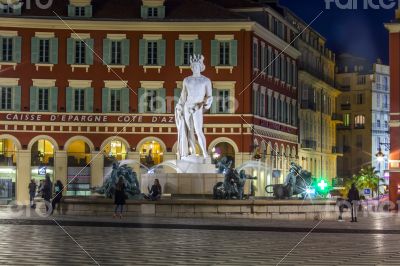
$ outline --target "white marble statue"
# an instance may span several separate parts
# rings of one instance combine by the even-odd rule
[[[210,109],[213,99],[212,94],[212,84],[210,79],[200,74],[205,70],[204,60],[204,56],[200,55],[195,55],[190,58],[191,69],[194,75],[185,78],[183,81],[181,95],[175,109],[175,117],[178,130],[178,160],[191,155],[196,155],[196,145],[195,132],[198,139],[198,143],[205,159],[209,157],[207,150],[206,141],[203,131],[203,113],[209,109]]]

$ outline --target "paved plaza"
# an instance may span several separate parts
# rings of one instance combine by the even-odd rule
[[[117,220],[107,217],[81,217],[55,216],[47,218],[33,215],[29,217],[16,217],[3,210],[0,214],[0,265],[400,265],[400,217],[392,214],[376,214],[361,218],[359,223],[327,221],[276,221],[233,219],[181,219],[140,217]]]

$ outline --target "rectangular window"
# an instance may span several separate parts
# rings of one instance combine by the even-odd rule
[[[274,61],[274,76],[275,78],[279,78],[280,76],[279,70],[280,68],[279,63],[280,61],[278,57],[278,53],[276,50],[274,53],[273,63]]]
[[[230,91],[228,90],[218,90],[218,112],[221,113],[228,113],[230,109]]]
[[[146,90],[146,99],[145,97],[146,105],[146,112],[148,112],[153,113],[157,111],[157,90]]]
[[[156,7],[148,7],[147,10],[147,16],[150,18],[154,18],[158,17],[158,8]]]
[[[39,63],[49,63],[50,61],[50,40],[46,39],[42,39],[40,40],[39,41]]]
[[[271,47],[268,47],[267,63],[268,69],[268,75],[271,76],[273,75],[273,67],[272,60],[273,60],[272,56],[272,52]]]
[[[85,64],[86,60],[86,50],[85,43],[84,41],[76,40],[75,43],[75,64]]]
[[[121,110],[121,90],[111,90],[110,93],[110,101],[111,99],[110,108],[111,112],[120,112]]]
[[[258,44],[259,43],[255,42],[253,44],[253,67],[254,69],[258,69]]]
[[[111,64],[117,65],[121,65],[122,63],[122,42],[120,41],[112,41],[111,44]]]
[[[2,10],[4,14],[12,14],[14,13],[14,9],[13,9],[12,5],[4,4],[2,6]]]
[[[183,65],[190,65],[190,56],[194,54],[194,42],[192,41],[185,41],[183,44]]]
[[[85,15],[85,7],[75,7],[75,16],[80,17],[85,17],[86,13]]]
[[[8,87],[2,87],[0,91],[1,95],[1,110],[11,110],[12,108],[12,88]]]
[[[38,91],[38,110],[41,111],[49,111],[49,89],[47,88],[39,88]]]
[[[156,65],[158,64],[157,59],[158,48],[157,41],[148,41],[147,44],[147,65]]]
[[[350,114],[344,114],[343,119],[343,125],[346,126],[350,126]]]
[[[356,96],[356,103],[359,104],[363,104],[363,94],[362,93],[358,93]]]
[[[85,90],[83,89],[74,89],[74,111],[81,112],[81,111],[85,111]]]
[[[229,61],[230,55],[230,42],[219,42],[219,51],[220,49],[219,56],[219,65],[230,65],[230,59]]]
[[[2,57],[4,62],[9,62],[13,61],[13,38],[2,38],[3,43],[2,48]]]

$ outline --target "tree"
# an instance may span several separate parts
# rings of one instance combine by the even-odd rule
[[[379,177],[379,173],[375,168],[370,165],[366,167],[361,169],[358,174],[353,176],[353,181],[356,185],[356,186],[359,190],[363,190],[365,188],[370,188],[372,191],[372,196],[374,196],[374,193],[378,190],[378,186],[384,182],[383,178]]]

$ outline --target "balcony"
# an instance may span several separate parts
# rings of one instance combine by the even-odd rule
[[[354,127],[354,129],[365,129],[365,124],[355,124]]]
[[[342,104],[341,105],[341,109],[344,110],[351,110],[351,104],[349,103],[344,103]]]
[[[305,150],[316,150],[316,141],[310,140],[302,140],[301,144],[301,148]]]
[[[348,125],[342,124],[340,124],[336,126],[337,130],[351,130],[351,124],[346,124]]]
[[[343,115],[338,113],[332,113],[331,120],[337,122],[343,122]]]
[[[332,154],[343,154],[343,147],[341,146],[332,146]]]
[[[335,87],[335,81],[330,76],[325,74],[323,71],[323,69],[318,69],[313,66],[310,64],[304,62],[300,62],[298,66],[299,66],[299,69],[304,71],[321,80],[322,80],[329,85],[333,87]]]

